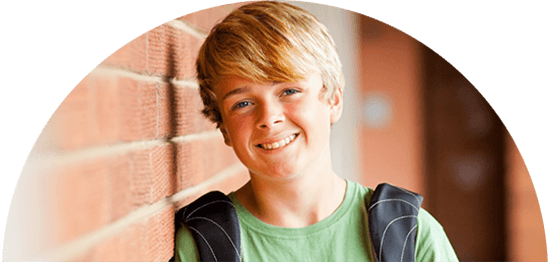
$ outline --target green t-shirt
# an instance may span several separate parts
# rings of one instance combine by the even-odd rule
[[[367,215],[365,201],[370,202],[373,190],[347,180],[347,188],[344,200],[339,208],[327,218],[315,224],[302,228],[284,228],[267,224],[254,217],[236,198],[233,193],[228,195],[235,205],[241,226],[242,261],[374,261],[367,223]],[[425,210],[420,209],[418,217],[418,227],[415,250],[416,261],[459,261],[441,225]],[[185,226],[177,232],[175,257],[176,261],[198,261],[198,252],[190,231]]]

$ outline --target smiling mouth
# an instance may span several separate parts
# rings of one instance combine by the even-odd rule
[[[283,147],[291,143],[298,135],[299,134],[293,134],[279,141],[273,143],[263,144],[259,144],[256,146],[267,150],[269,150],[276,149],[282,147]]]

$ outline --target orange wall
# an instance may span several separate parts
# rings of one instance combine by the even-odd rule
[[[546,236],[545,238],[543,223],[537,196],[531,178],[523,160],[514,142],[509,134],[505,131],[506,152],[505,156],[506,164],[506,183],[507,189],[506,200],[508,207],[506,211],[507,215],[507,236],[508,240],[506,244],[508,260],[515,261],[547,261]]]
[[[373,187],[382,182],[387,182],[407,188],[416,192],[423,193],[423,174],[422,159],[423,151],[422,138],[423,128],[420,75],[421,71],[419,43],[412,38],[389,26],[367,17],[363,17],[360,56],[361,65],[360,84],[361,101],[366,104],[368,99],[374,97],[382,97],[390,107],[390,122],[381,127],[369,126],[363,119],[360,129],[360,158],[363,176],[362,183],[367,186]],[[363,109],[360,117],[364,117]]]
[[[510,137],[502,131],[503,127],[496,115],[471,84],[441,58],[432,59],[432,51],[425,52],[426,48],[414,39],[391,27],[368,17],[362,17],[359,60],[360,66],[359,99],[364,105],[360,110],[359,146],[362,184],[372,188],[382,182],[389,182],[419,192],[425,196],[423,207],[428,210],[441,222],[461,259],[490,260],[502,258],[513,261],[547,261],[546,243],[538,201],[530,177],[518,151]],[[481,166],[484,185],[474,190],[460,190],[458,178],[469,178],[464,170],[455,171],[451,156],[473,160],[478,155],[487,155],[492,162]],[[384,101],[389,108],[388,122],[380,127],[366,123],[367,105],[371,98]],[[489,132],[476,132],[485,127]]]

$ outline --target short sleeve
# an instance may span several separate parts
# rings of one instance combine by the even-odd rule
[[[174,256],[176,262],[194,262],[199,261],[198,249],[195,242],[191,232],[190,232],[189,228],[184,225],[181,226],[176,235],[175,244],[175,252]]]
[[[415,249],[415,253],[416,261],[424,261],[441,262],[458,261],[456,254],[448,238],[439,222],[430,214],[425,210],[421,208],[418,217],[418,224],[417,239]]]

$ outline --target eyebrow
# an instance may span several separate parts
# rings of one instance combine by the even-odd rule
[[[223,103],[228,97],[235,95],[251,91],[249,86],[242,86],[244,87],[239,87],[230,91],[227,93],[226,93],[222,99]]]
[[[246,86],[236,88],[230,91],[224,95],[221,101],[222,102],[224,102],[228,97],[239,94],[247,92],[249,92],[251,88],[250,87],[246,85]],[[277,81],[273,81],[272,84],[273,85],[284,83],[284,82]]]

